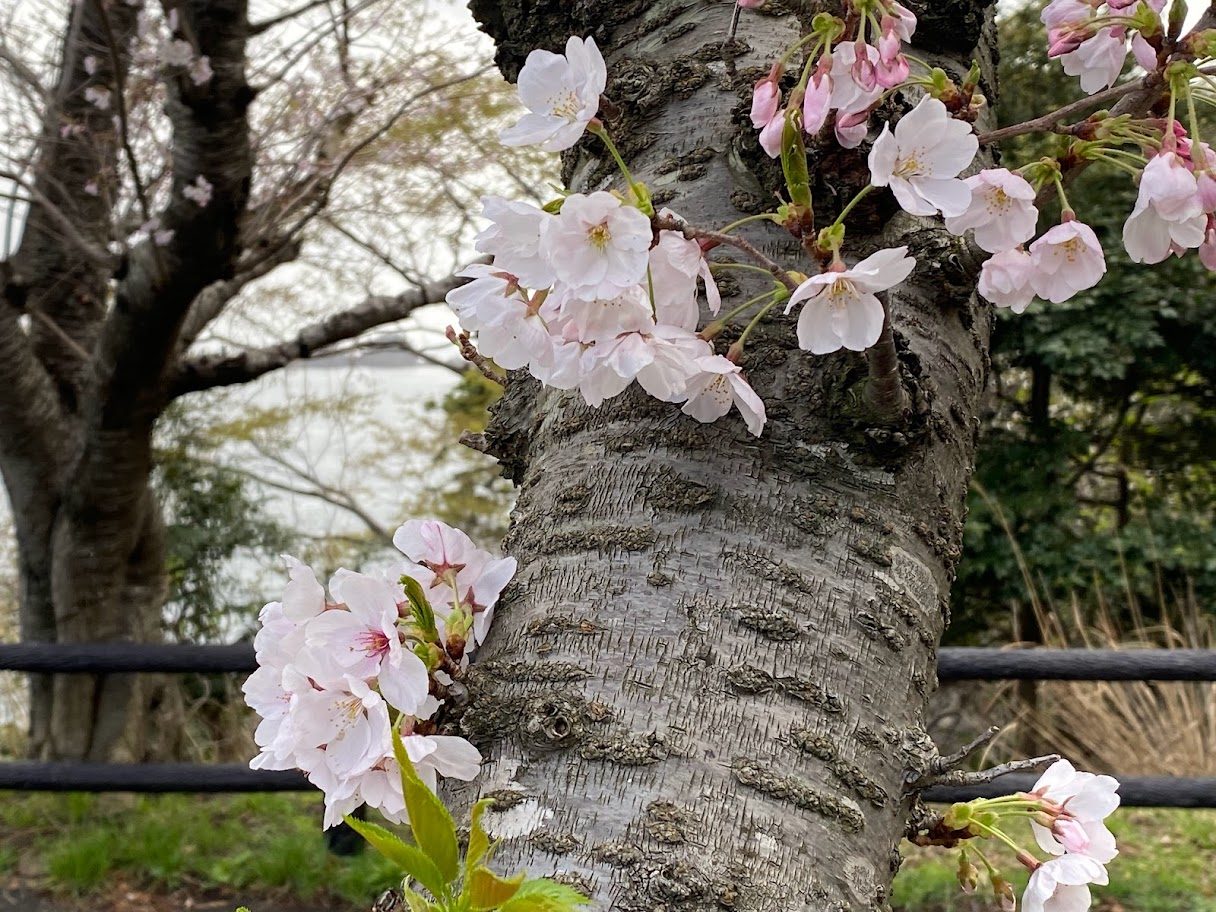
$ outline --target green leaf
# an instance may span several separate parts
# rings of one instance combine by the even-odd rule
[[[392,733],[395,756],[400,766],[405,803],[415,840],[419,848],[433,861],[439,872],[447,883],[455,881],[459,875],[459,849],[454,821],[444,805],[418,776],[405,750],[399,731],[394,725]]]
[[[590,903],[590,899],[571,887],[546,878],[539,878],[524,882],[514,896],[500,907],[500,912],[569,912],[576,906]]]
[[[783,171],[791,201],[809,210],[813,209],[809,181],[809,175],[806,151],[802,136],[800,117],[796,112],[787,112],[782,137],[781,158]]]
[[[402,897],[409,909],[409,912],[432,912],[440,907],[428,901],[416,892],[410,889],[404,889],[402,893]]]
[[[467,879],[464,892],[474,912],[486,912],[500,907],[517,893],[526,876],[526,872],[522,871],[510,879],[503,879],[485,866],[473,868]]]
[[[433,610],[420,583],[407,575],[402,575],[400,580],[407,598],[411,605],[413,615],[421,631],[428,642],[438,642],[438,633]]]
[[[494,799],[486,798],[478,801],[473,807],[471,813],[470,835],[465,860],[465,874],[485,857],[490,848],[490,840],[480,821],[483,814],[494,803]]]
[[[347,816],[345,821],[382,855],[401,867],[409,876],[420,883],[438,899],[447,893],[447,879],[442,875],[431,858],[417,847],[403,842],[398,836],[374,823]]]

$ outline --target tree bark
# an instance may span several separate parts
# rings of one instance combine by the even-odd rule
[[[935,221],[903,216],[885,192],[850,221],[849,256],[907,243],[918,269],[888,301],[910,413],[901,425],[875,420],[866,412],[866,364],[846,352],[819,358],[797,350],[792,315],[764,324],[750,336],[743,366],[769,409],[764,437],[752,439],[736,416],[702,426],[671,406],[629,393],[592,411],[579,399],[513,376],[486,437],[520,491],[506,547],[521,562],[472,677],[472,697],[460,726],[488,755],[479,791],[500,800],[487,825],[503,841],[502,864],[560,876],[590,892],[600,909],[884,909],[915,795],[907,789],[936,754],[922,726],[959,549],[987,360],[990,315],[973,295],[978,262]],[[608,96],[623,112],[610,126],[635,176],[694,225],[713,228],[770,207],[781,173],[760,151],[746,116],[752,86],[825,4],[772,3],[762,14],[746,14],[735,45],[723,43],[734,4],[473,1],[474,13],[498,42],[500,66],[512,78],[533,46],[560,50],[568,34],[594,35],[609,62]],[[974,53],[990,76],[995,29],[986,3],[955,1],[913,5],[921,17],[915,49],[961,82]],[[864,156],[824,146],[810,153],[821,225],[869,179]],[[590,137],[566,156],[566,174],[575,190],[602,187],[615,180],[603,149]],[[792,268],[814,271],[789,238],[757,230],[749,238]]]

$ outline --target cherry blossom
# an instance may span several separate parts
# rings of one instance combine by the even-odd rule
[[[1065,855],[1039,865],[1032,873],[1022,897],[1023,912],[1084,912],[1090,907],[1091,899],[1088,884],[1093,883],[1101,885],[1108,883],[1108,876],[1105,867],[1094,859],[1081,855]]]
[[[1065,73],[1071,76],[1079,76],[1082,89],[1087,93],[1092,94],[1112,85],[1121,73],[1127,54],[1126,29],[1109,27],[1098,30],[1096,34],[1080,43],[1076,49],[1062,55],[1061,60]]]
[[[550,287],[555,279],[552,269],[540,253],[540,236],[543,225],[555,217],[530,203],[508,200],[495,196],[483,196],[481,200],[483,208],[482,215],[491,220],[491,225],[479,233],[475,240],[476,250],[494,256],[494,269],[514,275],[520,284],[529,289],[542,289]]]
[[[1197,179],[1175,152],[1167,151],[1153,157],[1143,171],[1136,205],[1123,230],[1123,241],[1129,255],[1135,263],[1156,263],[1165,260],[1175,248],[1189,249],[1199,247],[1204,241],[1207,219],[1202,207]]]
[[[1035,296],[1032,280],[1035,268],[1031,256],[1020,248],[1000,252],[983,263],[977,289],[981,295],[998,307],[1009,308],[1015,313],[1023,313]]]
[[[681,411],[703,423],[710,423],[727,414],[733,405],[738,409],[750,433],[757,437],[761,435],[766,419],[764,403],[746,381],[739,366],[723,356],[715,355],[698,359],[696,363],[701,372],[688,380],[686,391],[688,397]]]
[[[1078,771],[1066,760],[1058,760],[1037,781],[1033,793],[1060,807],[1064,812],[1050,829],[1034,820],[1031,824],[1037,843],[1042,850],[1053,855],[1060,855],[1066,852],[1085,855],[1105,865],[1118,854],[1114,838],[1103,822],[1119,805],[1118,781],[1111,777]]]
[[[973,228],[975,242],[981,249],[993,253],[1011,250],[1033,237],[1039,213],[1034,205],[1035,191],[1023,177],[1001,168],[985,170],[963,181],[971,191],[971,204],[963,214],[945,218],[945,227],[957,236]]]
[[[475,280],[448,293],[446,300],[465,328],[479,333],[478,343],[482,353],[507,370],[518,369],[534,363],[546,363],[550,356],[549,335],[539,311],[520,289],[514,276],[496,271],[495,267],[484,264],[474,264],[457,274]]]
[[[1078,292],[1093,287],[1106,271],[1105,257],[1095,234],[1089,226],[1072,218],[1053,227],[1029,247],[1033,268],[1032,285],[1037,296],[1053,303],[1059,303],[1070,298]]]
[[[561,151],[575,145],[598,112],[600,96],[606,87],[606,66],[594,39],[568,38],[565,56],[541,49],[531,50],[518,77],[518,91],[523,104],[530,110],[515,125],[500,132],[500,140],[507,146],[539,145],[547,151]]]
[[[798,319],[797,332],[799,346],[816,354],[830,353],[843,347],[855,351],[863,351],[877,342],[884,322],[884,308],[874,294],[904,282],[915,267],[915,259],[906,256],[907,246],[879,251],[848,269],[823,273],[806,279],[793,293],[786,308],[786,314],[799,303],[804,305]]]
[[[1216,272],[1216,226],[1213,225],[1211,217],[1209,217],[1208,226],[1206,230],[1204,242],[1200,246],[1198,252],[1201,261],[1208,270]]]
[[[780,155],[785,116],[780,107],[780,92],[777,82],[781,74],[776,71],[755,84],[750,115],[754,127],[760,131],[759,142],[769,156],[775,158]]]
[[[911,214],[926,216],[941,213],[947,216],[961,216],[971,203],[971,189],[956,176],[972,162],[978,149],[978,140],[969,124],[951,118],[944,103],[927,95],[916,107],[899,121],[893,133],[887,123],[870,153],[869,162],[872,184],[881,187],[890,186],[902,208]]]
[[[191,184],[186,186],[182,192],[184,197],[194,202],[201,208],[205,208],[211,200],[213,185],[200,173]]]
[[[557,277],[572,295],[586,299],[610,298],[643,280],[648,263],[648,252],[652,238],[650,220],[640,210],[623,204],[619,198],[605,191],[597,191],[588,195],[572,194],[564,199],[560,215],[544,223],[541,233],[540,249]]]

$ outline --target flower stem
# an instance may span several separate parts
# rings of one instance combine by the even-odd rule
[[[600,138],[620,169],[636,199],[640,201],[644,199],[643,192],[629,170],[618,150],[607,131],[601,124],[592,124],[588,126],[589,132]]]
[[[759,311],[755,315],[745,328],[737,341],[733,344],[732,348],[741,351],[748,336],[752,330],[759,322],[777,303],[777,299],[775,298],[767,304]]]
[[[859,203],[863,199],[875,188],[873,184],[867,184],[854,196],[841,212],[833,224],[833,228],[842,225],[844,220]]]
[[[777,213],[763,213],[746,217],[733,222],[721,229],[719,233],[726,234],[735,229],[749,223],[762,220],[767,221],[772,221]]]

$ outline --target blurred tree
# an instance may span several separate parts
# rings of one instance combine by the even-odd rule
[[[459,280],[447,275],[470,233],[468,208],[479,187],[518,181],[538,159],[499,160],[483,152],[508,95],[437,3],[397,4],[384,0],[331,4],[228,0],[200,4],[42,0],[14,6],[0,38],[0,121],[4,126],[0,192],[10,201],[0,253],[0,467],[14,513],[19,550],[21,635],[27,641],[66,642],[157,639],[171,579],[166,567],[168,532],[152,479],[154,428],[166,407],[183,395],[251,381],[295,361],[354,344],[368,331],[439,300]],[[149,756],[143,735],[158,728],[146,682],[131,675],[34,677],[31,689],[30,747],[34,755],[98,760]]]
[[[1154,607],[1194,588],[1200,604],[1216,605],[1216,480],[1210,440],[1216,428],[1216,314],[1210,303],[1216,284],[1195,255],[1149,267],[1130,263],[1120,244],[1122,225],[1135,201],[1135,187],[1091,169],[1068,191],[1073,205],[1098,234],[1107,252],[1108,274],[1097,287],[1057,306],[1038,301],[1021,317],[1000,310],[993,339],[993,367],[957,584],[950,640],[1036,638],[1026,575],[1046,600],[1098,586],[1117,592],[1127,588],[1150,615]],[[1016,123],[1080,97],[1077,82],[1046,57],[1037,3],[1019,6],[1000,21],[1002,57],[999,115],[1002,124]],[[1026,135],[1003,152],[1013,167],[1057,150],[1058,138]],[[1043,224],[1057,217],[1049,209]]]

